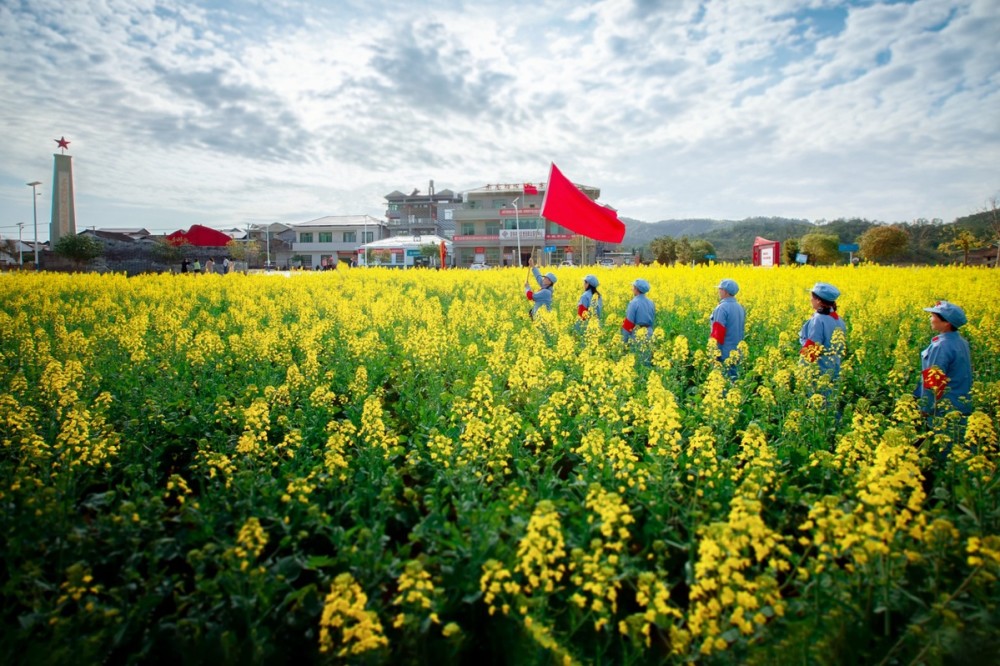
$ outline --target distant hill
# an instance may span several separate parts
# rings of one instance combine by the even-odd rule
[[[747,262],[751,260],[753,242],[758,236],[783,243],[790,239],[798,239],[809,233],[823,233],[837,236],[840,243],[853,244],[870,228],[884,223],[861,218],[840,219],[815,223],[805,219],[773,217],[750,217],[739,221],[706,219],[671,219],[650,223],[628,218],[621,218],[626,226],[626,234],[620,246],[621,250],[648,249],[651,242],[658,237],[667,236],[677,239],[686,236],[689,240],[702,239],[712,243],[719,261]],[[939,219],[931,220],[922,219],[896,224],[908,232],[910,239],[909,247],[894,259],[899,263],[935,263],[954,260],[955,256],[944,254],[937,248],[960,230],[972,231],[980,240],[977,247],[988,247],[995,242],[994,211],[982,211],[945,223]]]
[[[663,236],[679,237],[684,236],[698,236],[718,228],[734,224],[736,222],[725,220],[699,219],[682,219],[664,220],[650,223],[628,218],[621,218],[626,226],[626,232],[622,245],[626,247],[636,247],[647,246],[653,239]]]
[[[803,219],[752,217],[739,221],[727,220],[697,219],[666,220],[650,223],[624,218],[626,225],[626,234],[622,244],[625,247],[647,247],[652,240],[662,236],[700,238],[711,241],[720,260],[725,261],[750,260],[753,240],[758,236],[781,241],[790,238],[796,238],[817,229],[817,225]]]

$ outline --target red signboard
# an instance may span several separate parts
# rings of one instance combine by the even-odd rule
[[[524,209],[523,208],[517,210],[516,216],[534,218],[539,216],[541,211],[537,208],[530,208]],[[509,209],[503,208],[499,210],[499,216],[515,217],[515,213],[514,209]]]
[[[499,235],[457,235],[453,237],[453,241],[470,241],[493,240],[499,240]]]
[[[475,247],[474,250],[477,253],[483,253],[486,251],[485,248],[486,247]]]

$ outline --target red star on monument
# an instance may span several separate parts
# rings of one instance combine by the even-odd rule
[[[57,143],[59,149],[64,150],[68,149],[68,144],[69,146],[70,141],[66,140],[64,136],[59,139],[54,139]]]

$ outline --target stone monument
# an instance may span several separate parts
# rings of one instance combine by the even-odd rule
[[[76,234],[75,204],[71,156],[64,154],[70,141],[62,137],[56,140],[61,153],[55,155],[53,178],[50,234],[49,247],[54,248],[56,243],[62,237]]]

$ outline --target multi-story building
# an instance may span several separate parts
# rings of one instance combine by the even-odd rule
[[[436,235],[450,238],[454,233],[453,211],[462,207],[463,203],[461,196],[446,188],[436,193],[433,180],[430,180],[427,193],[422,193],[416,188],[408,196],[397,190],[384,196],[387,202],[386,217],[391,236],[409,236]]]
[[[304,268],[311,268],[325,266],[335,261],[356,261],[358,248],[364,244],[387,237],[389,233],[386,223],[368,215],[347,215],[343,216],[329,216],[302,223],[289,225],[295,234],[291,249],[293,263]]]
[[[456,232],[453,238],[456,266],[468,266],[474,263],[483,263],[493,266],[508,266],[526,265],[532,254],[543,264],[557,264],[565,261],[583,263],[594,256],[594,242],[586,240],[569,230],[540,216],[546,184],[490,184],[464,193],[464,206],[454,212]],[[601,191],[596,187],[577,185],[579,189],[591,199],[597,199]]]

